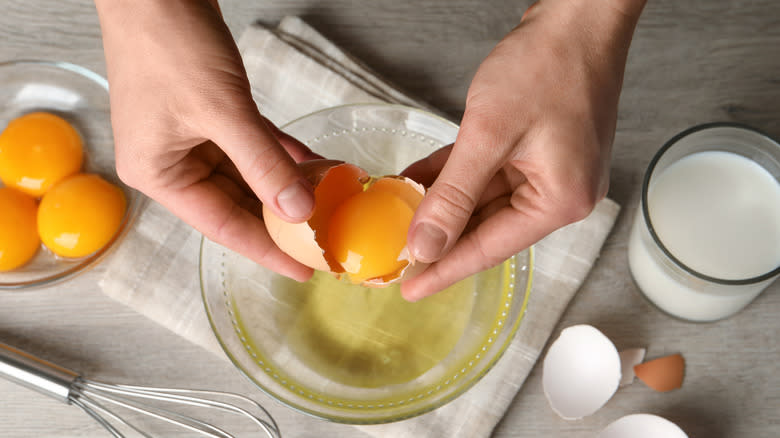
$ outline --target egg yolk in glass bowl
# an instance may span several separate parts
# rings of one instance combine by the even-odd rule
[[[113,238],[120,226],[126,209],[126,197],[120,188],[97,175],[82,173],[67,178],[50,189],[42,198],[38,209],[37,226],[40,237],[46,247],[59,256],[74,258],[90,255],[104,246]]]
[[[28,195],[11,187],[0,187],[0,271],[8,271],[22,266],[32,258],[40,247],[40,241],[36,228],[36,217],[37,207],[35,199]]]
[[[13,119],[0,134],[0,179],[7,186],[16,188],[34,197],[40,197],[50,188],[62,179],[79,171],[83,160],[83,147],[81,137],[74,127],[64,119],[54,114],[43,112],[33,112]]]

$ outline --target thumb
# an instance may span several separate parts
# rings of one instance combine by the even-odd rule
[[[246,108],[242,111],[228,112],[222,120],[212,121],[214,128],[210,134],[211,139],[220,147],[235,165],[242,177],[260,200],[282,218],[290,222],[301,222],[309,218],[314,206],[314,198],[312,186],[300,171],[294,160],[280,143],[274,132],[273,126],[262,117],[253,102],[245,104]]]
[[[501,160],[490,158],[496,151],[489,151],[489,146],[479,142],[478,137],[468,136],[468,130],[462,128],[448,158],[443,152],[440,157],[446,157],[446,163],[416,211],[415,215],[411,224],[408,239],[408,246],[414,258],[426,263],[431,263],[440,259],[455,243],[470,219],[485,189],[500,165],[494,165]]]

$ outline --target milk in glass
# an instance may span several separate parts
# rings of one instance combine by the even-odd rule
[[[747,281],[771,272],[780,266],[780,183],[770,172],[752,160],[736,153],[714,150],[697,152],[683,157],[653,175],[648,186],[646,199],[651,228],[648,228],[642,209],[637,212],[629,243],[629,265],[634,279],[647,298],[668,313],[691,321],[710,321],[723,318],[737,312],[753,300],[775,277],[766,278],[760,281]],[[655,232],[657,241],[651,236],[651,230]]]

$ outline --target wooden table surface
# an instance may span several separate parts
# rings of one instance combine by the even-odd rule
[[[629,226],[637,204],[642,173],[656,149],[672,135],[694,124],[719,120],[745,122],[780,138],[780,2],[773,0],[650,0],[638,27],[630,54],[620,108],[609,196],[624,207],[596,265],[552,335],[571,324],[588,323],[599,327],[621,348],[646,346],[651,357],[680,351],[688,363],[684,388],[670,393],[654,393],[639,383],[620,390],[602,410],[584,420],[571,422],[559,419],[549,408],[542,393],[540,368],[536,367],[494,433],[494,437],[593,437],[610,422],[628,413],[647,412],[662,415],[678,423],[692,438],[780,437],[780,345],[780,282],[776,282],[746,310],[727,320],[712,324],[687,324],[659,313],[643,301],[629,274],[626,257]],[[266,398],[227,363],[186,342],[142,316],[106,298],[97,287],[100,267],[73,281],[48,289],[20,293],[0,293],[0,340],[78,370],[95,379],[159,385],[218,388],[251,394],[271,409],[286,437],[364,437],[363,433],[349,426],[330,424],[298,414]],[[516,23],[529,2],[502,0],[283,0],[223,1],[224,15],[236,37],[252,21],[274,22],[285,15],[300,15],[326,35],[396,83],[458,118],[470,79],[487,51]],[[0,15],[0,59],[34,58],[70,61],[106,74],[100,33],[94,7],[89,0],[3,0]],[[8,382],[0,381],[0,437],[107,437],[93,421],[77,409],[60,404]]]

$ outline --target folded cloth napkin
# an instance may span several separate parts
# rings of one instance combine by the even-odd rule
[[[517,335],[500,361],[481,381],[459,398],[445,406],[422,416],[391,424],[359,427],[368,434],[377,437],[487,437],[501,418],[533,366],[562,313],[590,270],[616,218],[619,206],[607,198],[599,203],[588,218],[558,230],[535,245],[534,283],[527,314]],[[391,102],[431,109],[394,88],[369,69],[349,56],[297,17],[287,17],[274,29],[254,25],[247,29],[238,42],[255,98],[263,114],[276,124],[280,125],[317,110],[348,103]],[[198,258],[201,235],[154,202],[149,202],[128,235],[110,259],[100,285],[107,295],[129,306],[185,338],[224,357],[209,326],[199,292]]]

